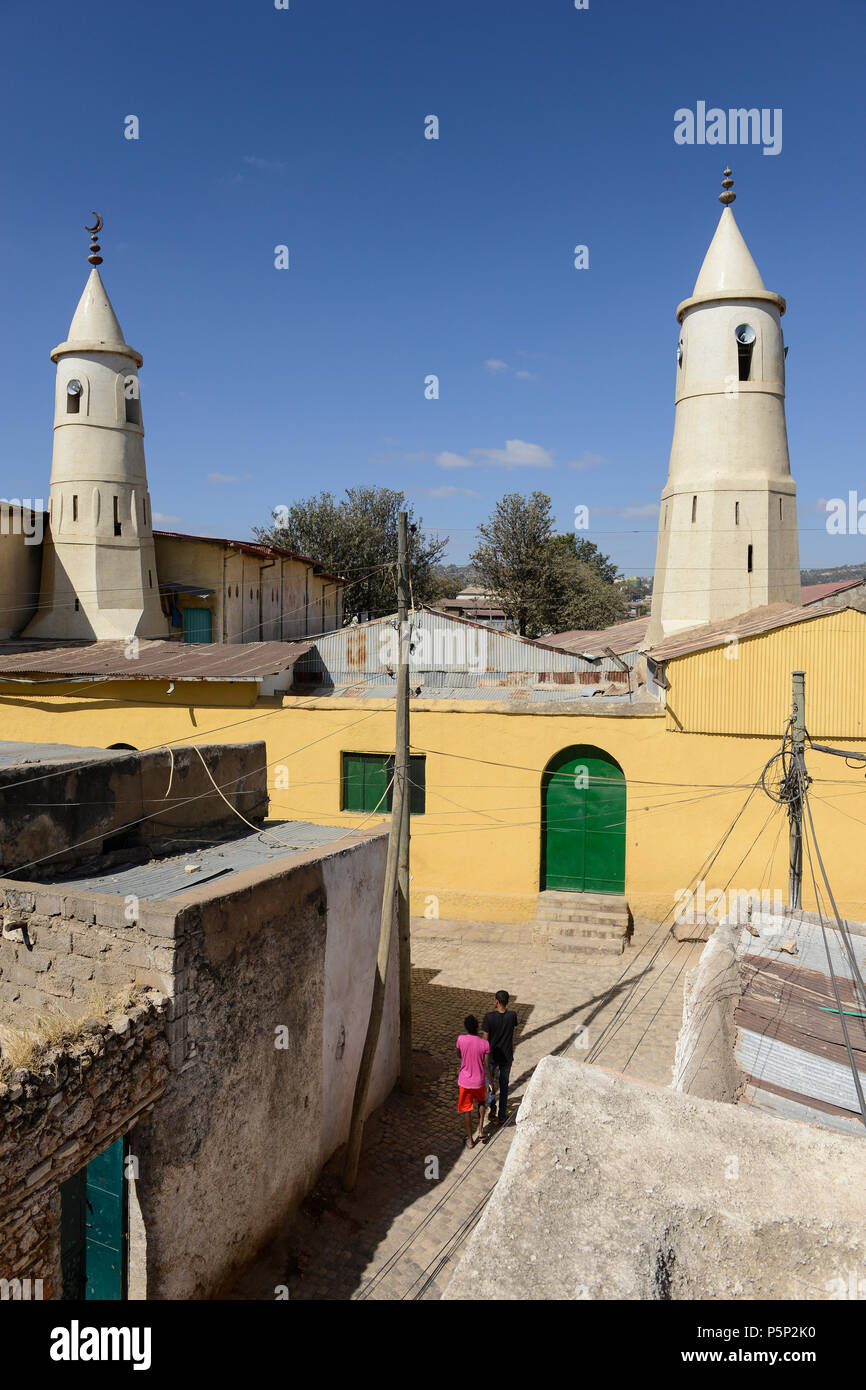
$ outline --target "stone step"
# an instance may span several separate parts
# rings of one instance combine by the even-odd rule
[[[604,924],[628,926],[628,915],[626,911],[622,913],[580,908],[553,907],[546,904],[539,904],[536,913],[536,921],[567,922],[582,922],[591,923],[598,922]]]
[[[627,937],[627,932],[623,926],[607,927],[603,924],[580,924],[556,924],[556,930],[548,932],[541,932],[547,939],[582,940],[598,939],[603,940],[619,940]],[[540,922],[539,926],[543,928],[544,924]]]
[[[543,890],[538,894],[539,901],[543,900],[568,904],[580,903],[592,906],[621,908],[627,911],[627,901],[624,895],[569,891],[555,890]]]

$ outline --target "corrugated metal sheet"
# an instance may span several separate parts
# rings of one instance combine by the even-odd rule
[[[759,1082],[765,1081],[790,1090],[792,1081],[796,1080],[796,1089],[800,1097],[825,1101],[848,1112],[859,1114],[859,1107],[852,1072],[848,1066],[826,1059],[800,1048],[742,1028],[738,1033],[736,1056],[741,1069]],[[866,1087],[866,1071],[858,1069],[865,1091]]]
[[[649,615],[641,618],[628,620],[601,630],[571,630],[553,634],[540,639],[542,642],[558,646],[573,652],[587,652],[594,655],[601,653],[608,647],[618,654],[632,652],[643,643],[650,620]]]
[[[729,645],[682,656],[666,663],[668,728],[685,732],[779,736],[791,711],[791,671],[806,671],[807,726],[813,738],[832,737],[853,740],[866,738],[866,613],[849,608],[738,640]]]
[[[414,612],[410,656],[410,683],[415,676],[427,687],[468,690],[484,686],[489,689],[538,685],[571,687],[571,695],[550,698],[576,698],[592,692],[579,687],[610,683],[615,686],[628,685],[623,665],[633,668],[641,658],[638,651],[627,652],[616,661],[606,656],[594,663],[548,643],[532,641],[488,626],[423,607]],[[396,617],[390,616],[314,638],[314,648],[296,664],[296,685],[345,690],[350,686],[393,685],[399,658],[399,640]]]
[[[737,1063],[745,1076],[744,1102],[772,1113],[863,1134],[855,1083],[850,1066],[844,1032],[828,968],[824,934],[819,921],[763,914],[751,918],[760,928],[760,939],[744,931],[740,938],[742,991],[735,1010]],[[851,966],[839,930],[826,926],[826,937],[854,1059],[866,1090],[866,1020]],[[848,937],[861,974],[866,963],[866,939],[857,933]],[[782,942],[794,941],[795,953],[779,951]]]
[[[103,641],[46,647],[37,643],[12,642],[0,644],[0,676],[22,673],[57,678],[88,676],[136,680],[167,679],[177,681],[193,680],[254,681],[285,671],[309,650],[311,643],[275,641],[237,644],[172,642],[167,640],[141,641],[134,647],[124,641]]]

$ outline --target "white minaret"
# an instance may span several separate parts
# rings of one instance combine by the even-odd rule
[[[88,258],[93,267],[73,318],[67,340],[52,350],[51,359],[57,364],[53,454],[50,486],[49,525],[44,544],[39,609],[23,635],[28,638],[130,639],[167,637],[168,625],[160,603],[145,462],[138,374],[143,357],[127,344],[96,266],[102,262],[96,237],[103,223],[97,214]]]
[[[676,413],[667,484],[662,494],[651,616],[647,639],[652,644],[682,629],[732,616],[771,602],[801,603],[795,485],[790,474],[785,415],[785,352],[780,319],[786,308],[785,299],[767,290],[728,205],[735,200],[730,169],[726,168],[720,200],[725,206],[691,296],[677,307],[677,321],[682,325],[677,350]]]

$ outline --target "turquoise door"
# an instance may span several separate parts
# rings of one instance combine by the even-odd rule
[[[623,772],[614,759],[596,747],[582,746],[565,749],[550,762],[542,777],[542,887],[550,890],[623,894],[625,875],[626,788]]]
[[[61,1186],[61,1257],[64,1299],[121,1300],[125,1297],[126,1201],[124,1182],[124,1142],[122,1137]]]
[[[212,639],[212,616],[209,609],[199,608],[188,608],[183,610],[183,638],[185,642],[196,643],[210,643]]]

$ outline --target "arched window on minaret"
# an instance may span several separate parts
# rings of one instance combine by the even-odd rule
[[[739,378],[740,381],[750,381],[750,376],[753,352],[756,339],[756,333],[753,327],[746,322],[737,326],[735,330],[735,337],[737,342]]]
[[[126,423],[141,425],[141,409],[138,384],[136,376],[129,376],[124,383],[125,413]]]
[[[67,383],[66,408],[66,414],[76,414],[80,413],[80,408],[81,398],[83,391],[82,383],[77,379],[72,379]]]

